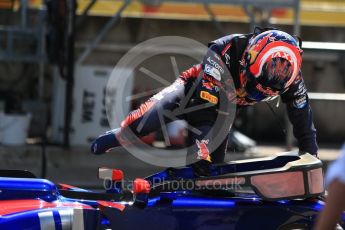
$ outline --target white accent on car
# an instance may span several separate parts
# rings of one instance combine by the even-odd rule
[[[101,179],[108,179],[110,178],[111,180],[112,176],[113,169],[105,168],[99,168],[98,171],[98,178]]]
[[[51,211],[44,211],[46,212],[42,212],[38,213],[38,215],[40,223],[40,229],[43,230],[55,230],[55,221],[53,216],[53,212]]]
[[[84,222],[83,209],[74,209],[73,218],[72,230],[83,230],[85,229],[84,224]]]
[[[72,208],[70,209],[63,209],[58,211],[60,216],[62,228],[62,230],[68,230],[72,229],[73,214],[74,212]]]

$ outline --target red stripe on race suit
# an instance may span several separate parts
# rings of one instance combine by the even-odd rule
[[[153,99],[151,99],[145,102],[146,103],[141,104],[139,108],[131,112],[130,113],[121,123],[121,128],[124,128],[128,126],[136,120],[141,117],[151,108],[155,105],[157,101]]]
[[[128,116],[121,122],[121,128],[123,128],[127,127],[135,121],[144,116],[144,114],[152,108],[160,99],[156,99],[161,96],[164,97],[166,93],[169,93],[169,87],[173,87],[171,85],[166,88],[142,104],[141,104],[139,108],[130,112]],[[202,70],[202,64],[197,64],[199,65],[195,65],[189,69],[181,73],[179,79],[174,82],[173,84],[185,84],[187,81],[192,80],[198,78]],[[221,82],[206,74],[203,74],[203,79],[204,79],[213,84],[219,87],[223,88]],[[122,146],[123,145],[130,145],[126,141],[121,138],[121,135],[117,135],[117,137],[120,141]]]
[[[158,100],[152,98],[145,102],[146,103],[141,104],[139,108],[131,112],[130,113],[121,123],[121,128],[124,128],[128,126],[141,117],[156,104]],[[199,64],[200,65],[196,65],[185,71],[180,74],[180,80],[181,79],[179,83],[188,81],[189,79],[193,79],[198,77],[203,67]]]
[[[194,79],[198,77],[202,70],[202,65],[200,64],[198,64],[187,70],[182,73],[181,72],[180,78],[186,81],[190,79]],[[215,78],[204,73],[202,78],[208,81],[217,86],[222,87],[221,82],[215,79]]]
[[[231,43],[228,43],[222,51],[221,54],[223,57],[225,54],[229,49],[231,47]]]
[[[202,68],[201,64],[197,64],[199,65],[196,65],[185,71],[180,74],[180,78],[184,80],[185,81],[190,80],[188,79],[193,79],[198,77],[202,69]]]
[[[53,208],[66,207],[81,209],[93,209],[91,206],[79,203],[63,202],[58,201],[56,202],[46,202],[42,200],[8,200],[6,201],[0,201],[0,216],[5,215],[13,214],[15,213],[34,210],[39,209]]]

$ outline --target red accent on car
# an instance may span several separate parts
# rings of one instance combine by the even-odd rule
[[[324,186],[323,173],[322,168],[316,168],[318,169],[314,169],[307,172],[308,176],[309,192],[312,194],[316,194],[324,192]]]
[[[57,201],[59,202],[54,202],[56,205],[56,207],[69,207],[77,209],[94,209],[94,208],[88,205],[82,203],[74,202],[63,202]]]
[[[78,188],[76,187],[71,185],[65,184],[59,184],[60,189],[66,190],[70,190],[71,189]]]
[[[100,201],[98,200],[97,202],[99,205],[101,209],[105,207],[114,208],[120,210],[121,212],[125,209],[125,205],[124,205],[117,203],[106,201]]]
[[[56,204],[52,203],[50,203],[40,200],[8,200],[6,201],[0,201],[0,215],[5,215],[15,213],[32,210],[38,209],[51,208],[56,207]]]
[[[150,191],[151,187],[149,182],[144,179],[138,178],[136,178],[133,183],[133,192],[136,194],[140,193],[144,193],[148,194]]]
[[[112,171],[112,179],[113,181],[122,180],[124,178],[124,174],[122,170],[119,170],[115,169],[113,170]]]
[[[292,172],[287,172],[267,174],[259,174],[251,177],[251,183],[264,197],[273,199],[276,198],[286,197],[301,196],[305,194],[304,182],[303,175],[303,171],[294,171]]]
[[[64,203],[59,201],[57,202],[48,202],[41,200],[7,200],[5,201],[0,201],[0,215],[6,215],[27,211],[39,209],[51,208],[62,207],[67,207],[83,209],[92,209],[92,207],[90,206],[79,203],[70,203],[72,202]]]

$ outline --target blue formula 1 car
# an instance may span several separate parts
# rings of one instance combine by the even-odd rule
[[[63,184],[56,185],[48,180],[35,178],[30,172],[15,170],[0,170],[0,229],[124,229],[200,229],[279,229],[283,230],[292,229],[311,229],[318,213],[323,206],[322,196],[324,192],[322,165],[321,161],[309,154],[286,153],[278,154],[274,157],[251,160],[236,161],[212,166],[212,175],[208,177],[195,177],[191,167],[175,168],[170,168],[156,174],[140,179],[135,179],[133,183],[127,184],[123,179],[123,171],[114,169],[104,168],[99,168],[99,178],[104,179],[105,192],[95,192]]]

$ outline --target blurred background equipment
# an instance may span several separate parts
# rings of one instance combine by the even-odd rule
[[[239,132],[234,129],[232,129],[228,138],[228,145],[227,147],[228,151],[233,152],[249,152],[253,153],[255,151],[256,143],[254,140],[243,134]]]
[[[64,111],[64,129],[63,143],[65,147],[69,147],[70,145],[71,120],[72,120],[71,110],[73,109],[73,97],[74,75],[74,66],[75,32],[75,17],[77,5],[76,4],[76,0],[66,1],[68,0],[46,0],[46,4],[48,12],[48,22],[49,30],[47,34],[47,51],[50,62],[58,65],[61,77],[65,79],[66,83]]]
[[[2,137],[0,143],[12,145],[22,145],[26,143],[26,139],[29,133],[29,123],[32,116],[29,110],[26,110],[23,105],[25,100],[28,100],[30,96],[35,95],[35,100],[43,97],[44,65],[45,58],[44,51],[44,12],[30,7],[28,1],[16,1],[1,1],[0,8],[0,18],[1,22],[0,35],[0,42],[1,46],[0,51],[0,81],[1,79],[0,93],[1,109],[2,113],[0,123],[0,132]],[[47,114],[41,114],[43,118]],[[32,91],[27,89],[31,87]]]
[[[24,145],[26,142],[30,119],[31,119],[31,115],[29,114],[11,114],[11,115],[0,112],[0,126],[1,130],[0,135],[0,141],[2,144],[9,145]]]
[[[105,107],[106,101],[105,94],[107,81],[112,71],[112,67],[102,66],[96,66],[87,65],[83,66],[78,66],[75,70],[75,76],[74,83],[76,86],[73,91],[73,116],[71,122],[70,144],[74,146],[77,145],[82,145],[86,146],[95,138],[100,134],[109,130],[108,117]],[[51,129],[52,133],[51,140],[56,143],[62,143],[64,139],[64,133],[60,131],[64,124],[64,105],[64,96],[63,92],[65,91],[65,80],[61,78],[57,70],[54,76],[54,87],[53,92],[55,96],[53,98],[53,112]],[[113,88],[108,87],[108,90],[112,91],[113,98],[112,102],[114,107],[117,100],[119,91],[127,93],[128,94],[123,96],[130,96],[132,91],[132,84],[128,81],[125,89],[120,91],[116,86]],[[123,104],[124,111],[129,114],[129,101],[127,104]],[[127,71],[130,75],[133,70],[122,70]]]

